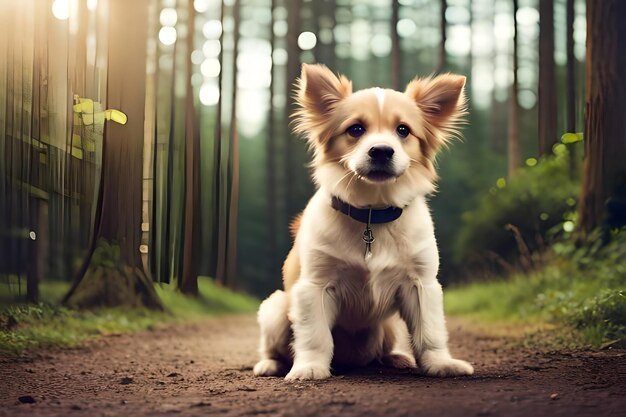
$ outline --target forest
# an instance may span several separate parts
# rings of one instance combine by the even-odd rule
[[[354,90],[377,86],[402,91],[414,77],[451,73],[467,76],[468,113],[460,134],[437,158],[437,191],[428,196],[441,259],[438,278],[444,287],[446,313],[455,321],[501,330],[538,349],[622,349],[626,347],[626,123],[626,29],[620,20],[626,15],[626,2],[619,0],[121,0],[0,0],[0,353],[8,358],[60,347],[75,347],[92,340],[170,326],[181,328],[217,315],[255,312],[260,301],[282,286],[281,269],[292,242],[288,224],[301,212],[315,191],[306,141],[293,132],[294,86],[303,64],[321,63],[353,81]]]

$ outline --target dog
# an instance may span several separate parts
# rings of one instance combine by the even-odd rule
[[[313,152],[313,178],[318,190],[291,226],[294,242],[283,266],[283,290],[274,291],[261,305],[258,314],[260,329],[260,361],[252,368],[256,376],[284,376],[289,381],[329,378],[332,367],[361,366],[376,362],[397,368],[417,368],[428,376],[450,376],[471,375],[474,369],[468,362],[453,358],[448,349],[448,335],[444,317],[442,288],[437,279],[439,263],[438,250],[426,196],[434,191],[437,177],[433,162],[437,151],[455,136],[466,112],[465,77],[449,74],[412,80],[403,92],[373,87],[352,93],[352,83],[345,77],[336,75],[324,65],[304,65],[296,87],[297,109],[293,115],[294,131],[304,136]]]

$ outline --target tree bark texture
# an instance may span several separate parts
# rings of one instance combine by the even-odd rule
[[[267,131],[266,154],[267,154],[266,167],[267,174],[266,179],[267,210],[266,214],[267,222],[267,234],[266,238],[269,252],[269,262],[268,271],[270,276],[278,276],[279,272],[277,259],[278,251],[277,226],[277,191],[276,168],[276,148],[275,109],[273,103],[277,86],[276,83],[277,72],[273,64],[269,89],[270,89]],[[272,29],[270,32],[270,42],[271,50],[274,51],[276,44],[276,37]],[[275,21],[274,16],[274,11],[276,7],[276,0],[271,0],[271,11],[272,13],[271,26],[273,29]]]
[[[402,87],[400,85],[401,79],[401,58],[400,41],[397,29],[397,25],[399,18],[399,0],[392,0],[392,14],[390,27],[391,31],[392,48],[391,49],[391,82],[393,90],[398,90]]]
[[[286,90],[288,94],[287,106],[285,106],[285,120],[289,120],[295,108],[295,101],[292,94],[294,82],[300,74],[300,61],[299,57],[300,51],[297,42],[301,27],[300,11],[302,4],[302,0],[291,0],[287,1],[288,15],[287,51],[288,55],[287,66]],[[285,151],[285,189],[287,197],[286,206],[287,218],[292,218],[301,208],[296,205],[293,197],[297,194],[297,189],[298,179],[297,174],[299,170],[294,161],[296,158],[297,152],[294,134],[286,136]]]
[[[539,121],[539,156],[551,154],[553,145],[557,142],[557,113],[556,82],[554,56],[555,41],[554,38],[554,7],[553,0],[539,0],[540,25],[539,42],[539,85],[538,89],[539,97],[539,107],[538,111]]]
[[[574,0],[566,0],[566,53],[567,57],[566,80],[566,132],[573,133],[577,132],[576,121],[576,59],[574,53],[574,25],[575,9]],[[574,178],[577,171],[577,167],[576,146],[569,145],[570,159],[570,176]]]
[[[447,63],[445,46],[446,40],[446,19],[445,15],[447,7],[447,0],[440,0],[440,19],[439,23],[440,35],[440,40],[438,52],[438,57],[437,72],[442,72],[446,67]]]
[[[519,130],[519,115],[518,92],[518,35],[516,14],[518,9],[518,0],[513,0],[514,31],[513,40],[513,51],[512,55],[513,65],[513,80],[510,93],[509,100],[508,143],[508,178],[513,177],[520,166],[521,160]]]
[[[193,65],[191,61],[191,53],[194,49],[195,25],[194,27],[195,12],[193,0],[188,0],[188,10],[189,15],[188,21],[186,57],[185,62],[186,67],[185,130],[185,180],[184,215],[183,222],[184,226],[183,247],[183,258],[182,273],[178,281],[178,288],[183,294],[198,296],[198,275],[199,267],[201,222],[200,215],[200,151],[199,128],[197,122],[194,105],[194,92],[191,80],[193,72]]]
[[[237,237],[239,194],[239,139],[237,123],[237,75],[236,64],[238,56],[239,46],[240,8],[240,3],[238,0],[233,6],[234,28],[234,47],[233,52],[235,65],[233,66],[234,70],[232,85],[231,120],[230,121],[230,147],[231,151],[230,170],[231,181],[229,193],[229,203],[228,226],[226,261],[226,283],[228,287],[233,288],[235,287],[237,271],[236,269],[237,251]]]
[[[107,89],[107,107],[121,110],[129,117],[125,126],[107,121],[104,138],[101,183],[94,227],[94,237],[89,254],[74,283],[63,301],[70,306],[86,308],[100,306],[126,305],[158,308],[162,307],[151,282],[145,273],[139,251],[141,236],[142,208],[142,176],[146,71],[148,0],[140,0],[130,3],[123,0],[110,0],[109,55]]]
[[[626,14],[626,2],[622,0],[587,0],[587,33],[585,117],[584,136],[585,148],[583,184],[579,207],[579,229],[585,235],[602,225],[608,216],[620,214],[606,209],[620,200],[623,204],[626,197],[626,25],[622,20]]]

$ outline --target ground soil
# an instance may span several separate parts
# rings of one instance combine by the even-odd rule
[[[280,378],[254,378],[251,369],[255,362],[258,332],[252,316],[219,317],[198,323],[173,326],[132,334],[105,337],[77,348],[53,350],[0,359],[0,416],[163,416],[167,415],[204,416],[210,415],[233,416],[271,415],[288,416],[533,416],[626,416],[626,350],[602,350],[546,351],[521,347],[509,338],[489,336],[473,327],[454,320],[449,323],[452,350],[458,357],[471,360],[477,371],[473,377],[440,379],[421,376],[417,371],[404,371],[375,367],[351,371],[324,381],[289,383]]]

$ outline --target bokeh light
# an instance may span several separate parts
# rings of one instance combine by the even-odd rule
[[[308,50],[312,49],[316,46],[317,40],[316,36],[314,33],[310,32],[302,32],[298,37],[298,38],[297,42],[300,49],[304,50]]]
[[[166,27],[162,27],[159,32],[159,39],[161,43],[167,46],[173,45],[176,41],[177,37],[177,33],[175,28],[167,26]]]
[[[286,65],[288,58],[288,54],[286,50],[281,48],[275,48],[272,54],[273,60],[274,65]]]
[[[416,31],[417,27],[414,21],[411,19],[403,18],[405,19],[400,19],[397,23],[396,28],[397,32],[400,37],[409,37],[413,35]]]
[[[175,26],[178,18],[176,10],[173,8],[163,8],[160,13],[159,20],[162,26],[166,26],[171,27]]]
[[[533,7],[520,7],[516,14],[516,18],[519,25],[534,25],[539,23],[539,13],[537,9]]]
[[[220,94],[219,88],[215,84],[209,83],[204,83],[201,87],[199,93],[199,98],[201,103],[206,106],[210,106],[215,105],[219,102]]]
[[[383,57],[388,56],[391,50],[392,46],[392,42],[390,36],[386,34],[375,34],[371,39],[371,43],[370,43],[372,54],[377,57]]]
[[[221,35],[222,31],[222,23],[218,20],[209,20],[203,25],[202,30],[204,36],[208,39],[219,39]]]
[[[220,61],[216,58],[208,58],[202,62],[201,67],[201,73],[206,77],[213,78],[219,76],[221,68]]]
[[[52,13],[54,17],[60,20],[67,20],[70,15],[70,9],[69,0],[54,0],[52,7]]]
[[[219,56],[221,49],[221,45],[219,40],[208,40],[204,42],[202,49],[204,56],[208,58],[215,57]]]
[[[199,13],[203,13],[207,11],[209,7],[210,0],[194,0],[194,7],[195,11]]]

